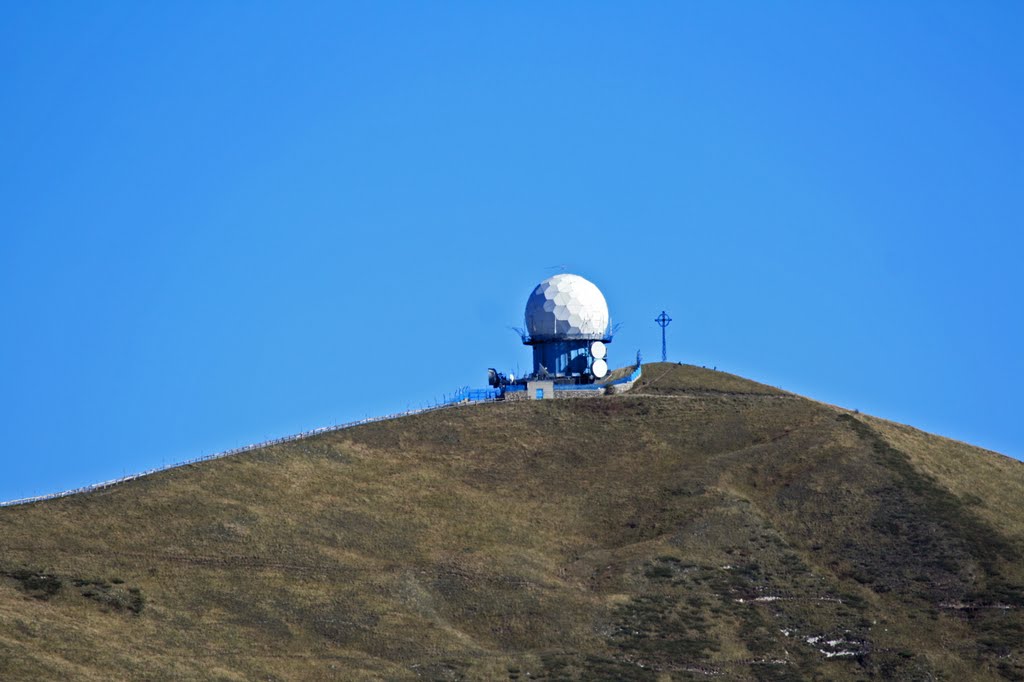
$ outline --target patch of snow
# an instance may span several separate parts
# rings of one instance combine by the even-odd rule
[[[757,602],[771,602],[783,600],[788,599],[780,596],[762,596],[747,599],[743,598],[737,598],[734,600],[738,603]]]
[[[814,601],[836,603],[844,603],[841,599],[833,597],[797,597],[789,596],[769,595],[752,598],[738,598],[734,600],[739,603],[754,602],[795,601]]]
[[[805,641],[816,648],[819,652],[827,658],[848,657],[858,656],[865,652],[859,648],[859,642],[853,641],[849,641],[843,638],[825,639],[824,635],[803,637]],[[849,646],[858,647],[854,649],[845,649],[834,650],[841,646]],[[833,649],[819,648],[819,645]]]

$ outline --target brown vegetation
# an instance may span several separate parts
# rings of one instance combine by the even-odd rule
[[[821,679],[1024,679],[1024,511],[1024,465],[1008,458],[880,420],[850,413],[723,373],[654,362],[630,395],[597,399],[477,405],[378,423],[158,474],[97,493],[0,510],[0,679],[546,679]]]

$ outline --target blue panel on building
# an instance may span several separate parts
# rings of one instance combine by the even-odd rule
[[[565,341],[550,341],[533,345],[533,354],[534,374],[541,373],[541,367],[545,368],[549,374],[560,376],[585,373],[588,369],[590,341],[580,340]]]

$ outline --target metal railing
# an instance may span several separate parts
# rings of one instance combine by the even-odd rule
[[[625,377],[609,382],[604,385],[610,386],[624,383],[635,382],[642,374],[642,365],[638,362],[635,368],[631,374]]]
[[[340,424],[322,427],[292,435],[239,447],[156,468],[110,480],[65,491],[1,502],[0,507],[9,507],[65,497],[78,494],[92,492],[161,472],[285,443],[291,442],[327,433],[423,413],[483,402],[494,402],[498,399],[494,391],[487,389],[472,390],[467,388],[459,391],[438,404],[385,415],[365,418]]]

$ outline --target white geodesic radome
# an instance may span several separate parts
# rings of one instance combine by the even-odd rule
[[[609,310],[604,296],[594,284],[580,276],[571,274],[558,274],[544,280],[534,289],[527,302],[525,314],[526,331],[533,340],[558,339],[604,340],[608,336],[610,320]]]

